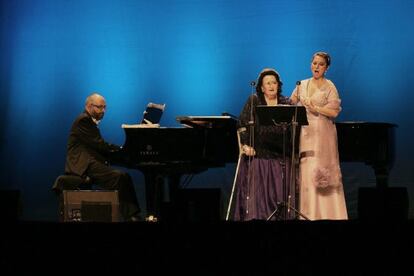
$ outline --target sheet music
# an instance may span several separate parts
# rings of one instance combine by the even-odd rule
[[[177,116],[176,119],[178,121],[184,126],[189,127],[204,127],[208,128],[219,127],[225,127],[230,125],[235,122],[235,120],[232,116],[226,115],[208,115],[206,116]]]
[[[143,124],[158,124],[160,121],[162,116],[165,109],[166,104],[158,104],[150,102],[147,106],[146,109],[143,114],[143,118],[141,122]]]
[[[121,126],[123,129],[128,128],[160,128],[160,124],[122,124]]]
[[[211,119],[229,119],[232,117],[230,116],[213,116],[215,115],[209,116],[210,115],[206,116],[179,116],[178,115],[177,120],[189,120],[189,119],[193,120],[198,119],[202,120]]]

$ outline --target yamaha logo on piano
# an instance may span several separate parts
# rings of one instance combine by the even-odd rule
[[[139,154],[142,156],[154,156],[159,155],[159,151],[154,151],[152,145],[148,145],[150,144],[146,145],[145,149],[144,151],[140,151]]]

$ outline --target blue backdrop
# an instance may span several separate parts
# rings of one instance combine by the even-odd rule
[[[387,1],[383,0],[354,1],[310,0],[279,1],[211,0],[109,1],[99,0],[2,0],[0,6],[0,86],[1,92],[0,115],[0,184],[2,189],[18,189],[22,191],[23,219],[56,220],[56,202],[50,188],[56,176],[63,172],[67,134],[73,120],[82,110],[86,96],[95,90],[106,96],[108,107],[107,114],[101,125],[102,134],[109,141],[123,145],[125,138],[121,123],[138,123],[147,102],[167,103],[166,112],[161,122],[162,126],[178,126],[174,118],[179,115],[216,115],[227,112],[238,115],[251,90],[249,84],[263,67],[275,67],[282,76],[284,95],[290,95],[296,81],[310,76],[310,58],[315,51],[322,50],[331,53],[332,61],[327,77],[334,81],[343,101],[343,110],[337,121],[351,120],[398,123],[396,146],[396,161],[391,173],[390,186],[407,186],[411,195],[414,176],[410,157],[414,156],[411,136],[413,124],[412,109],[414,98],[410,85],[414,63],[414,30],[411,17],[414,11],[414,2],[410,0]],[[343,164],[345,189],[350,216],[355,217],[355,200],[358,187],[375,185],[375,178],[371,168],[362,164]],[[211,170],[196,176],[190,185],[222,187],[226,199],[232,183],[235,165],[231,164],[226,168]],[[131,171],[141,203],[144,204],[143,177],[139,171]]]

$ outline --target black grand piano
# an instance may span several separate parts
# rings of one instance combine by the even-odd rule
[[[408,219],[409,202],[408,193],[406,187],[390,187],[388,184],[388,176],[394,164],[395,156],[395,130],[398,126],[390,123],[376,122],[338,122],[336,124],[338,139],[338,149],[341,162],[362,162],[373,168],[376,178],[376,187],[360,187],[358,191],[358,215],[359,219]]]
[[[395,130],[397,125],[388,123],[364,122],[356,122],[350,121],[348,122],[337,122],[336,124],[338,140],[338,148],[340,160],[342,162],[363,162],[373,168],[376,178],[376,183],[378,187],[386,187],[388,184],[388,176],[390,171],[394,164],[395,154]]]
[[[222,116],[176,116],[177,121],[181,123],[184,127],[159,127],[155,128],[147,127],[124,127],[126,139],[121,151],[111,158],[113,164],[140,170],[144,175],[145,181],[147,214],[154,215],[160,217],[162,204],[166,197],[173,202],[181,183],[182,176],[197,174],[214,167],[223,167],[228,163],[237,162],[238,155],[237,128],[237,119],[230,115]]]
[[[224,167],[226,163],[236,163],[238,156],[237,129],[237,119],[233,116],[180,116],[176,118],[184,127],[172,128],[168,127],[150,128],[124,128],[126,138],[122,151],[117,153],[112,159],[115,164],[134,169],[138,169],[144,174],[146,191],[147,213],[160,216],[162,202],[166,196],[173,201],[181,182],[182,176],[187,174],[191,175],[203,172],[209,168],[218,167]],[[385,193],[389,193],[388,184],[388,175],[394,163],[395,149],[395,124],[366,122],[336,122],[340,162],[362,162],[372,167],[376,177],[376,188],[375,193],[380,193],[384,202]],[[408,205],[406,191],[402,191],[404,202]],[[383,209],[377,207],[381,203],[372,204],[372,208]],[[403,204],[403,210],[409,209]],[[165,190],[165,186],[169,188],[167,193]]]

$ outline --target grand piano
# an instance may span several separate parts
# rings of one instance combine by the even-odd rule
[[[160,216],[162,203],[166,197],[173,201],[180,186],[183,175],[192,175],[200,173],[210,168],[223,167],[228,163],[236,163],[238,156],[237,129],[237,119],[233,116],[180,116],[176,118],[183,126],[175,128],[166,127],[152,128],[124,128],[126,139],[121,151],[112,157],[113,163],[126,167],[140,170],[144,175],[145,181],[147,213]],[[388,123],[358,122],[336,122],[340,162],[362,162],[373,168],[376,178],[377,189],[385,190],[388,185],[388,175],[394,163],[395,149],[395,133],[396,125]]]
[[[360,187],[358,190],[358,219],[373,219],[377,220],[392,219],[406,220],[408,218],[409,204],[408,192],[406,187],[389,187],[388,180],[389,173],[394,164],[395,154],[395,131],[397,125],[388,123],[362,122],[340,122],[335,124],[337,128],[339,156],[341,162],[362,162],[373,168],[376,178],[376,186],[372,187]]]
[[[388,184],[388,176],[390,171],[394,164],[395,154],[395,130],[398,126],[390,123],[374,122],[357,122],[350,121],[346,122],[337,122],[336,124],[338,140],[338,148],[340,160],[342,162],[362,162],[373,168],[376,178],[377,187],[385,188]]]
[[[168,202],[173,202],[178,190],[182,184],[183,175],[194,175],[215,167],[223,167],[228,163],[237,162],[238,155],[237,128],[237,119],[229,114],[221,116],[179,116],[175,118],[183,127],[159,127],[155,128],[147,127],[124,127],[126,139],[121,151],[111,157],[113,164],[139,170],[144,174],[146,194],[146,201],[147,213],[160,218],[162,205],[166,198]]]

